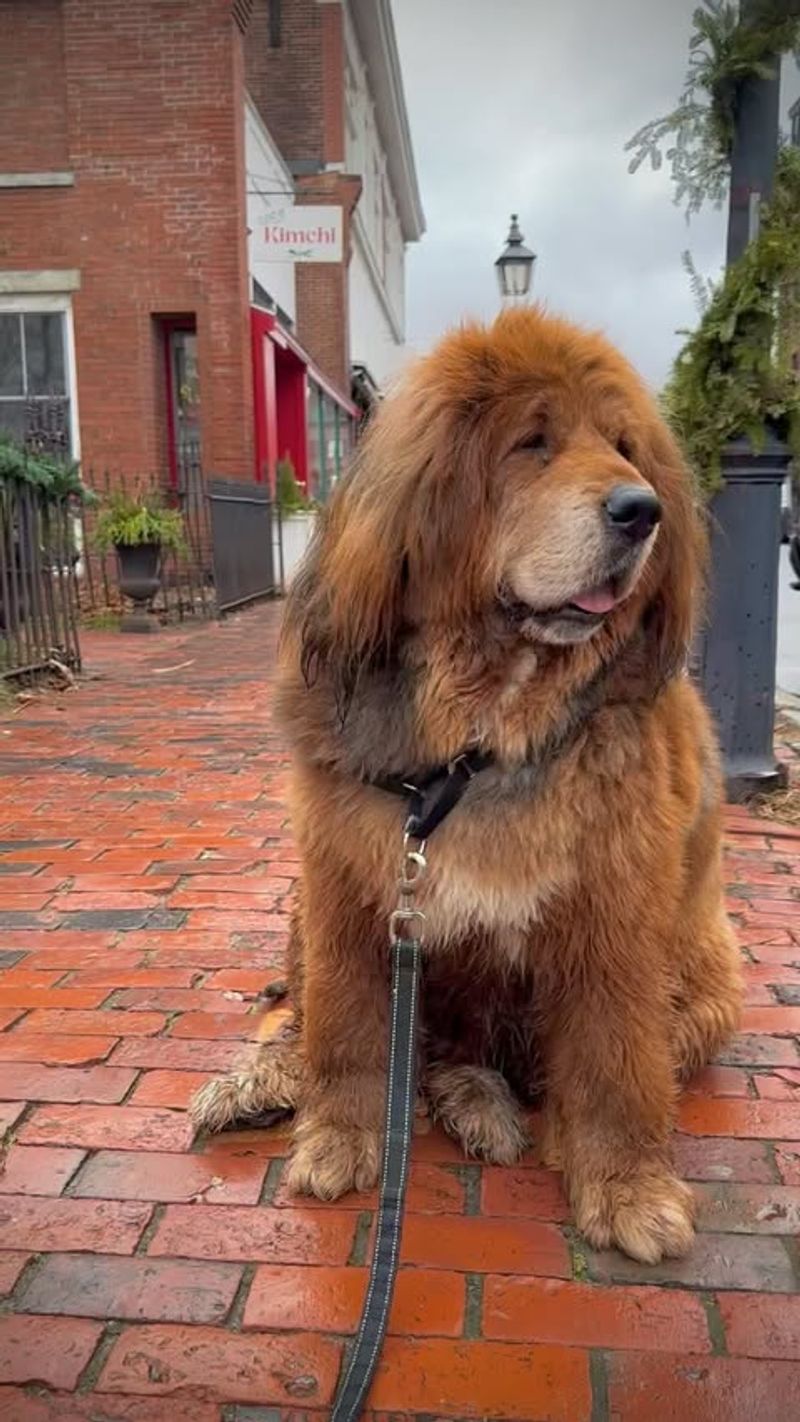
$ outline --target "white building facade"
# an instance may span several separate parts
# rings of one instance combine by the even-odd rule
[[[249,270],[252,285],[251,298],[256,306],[267,300],[293,325],[296,318],[296,298],[295,265],[292,261],[266,263],[258,259],[257,232],[268,221],[282,220],[284,215],[294,212],[294,179],[249,95],[245,107],[245,149]]]
[[[350,357],[355,375],[382,392],[405,362],[405,254],[407,245],[422,238],[424,224],[389,0],[348,0],[345,19],[345,170],[362,178],[362,192],[352,221],[349,284]]]

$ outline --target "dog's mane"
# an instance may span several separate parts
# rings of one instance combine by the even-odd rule
[[[626,362],[602,339],[528,310],[507,313],[491,328],[467,326],[414,366],[376,414],[359,448],[352,469],[333,494],[288,599],[284,628],[279,712],[295,745],[328,742],[338,761],[390,771],[449,755],[470,726],[457,727],[456,701],[471,705],[497,694],[516,641],[486,602],[483,554],[497,510],[497,494],[491,475],[499,440],[510,421],[524,419],[523,406],[551,379],[570,389],[575,371],[604,397],[623,405],[635,439],[637,468],[659,495],[664,513],[656,549],[648,567],[639,624],[622,632],[614,621],[583,647],[542,649],[530,738],[543,738],[569,714],[570,701],[606,665],[615,667],[616,695],[632,700],[651,697],[684,666],[691,639],[700,580],[702,536],[691,482],[679,452],[654,403]],[[453,722],[436,730],[419,714],[421,685],[438,680],[442,702],[453,697]],[[409,608],[409,588],[424,611],[424,631]],[[377,749],[385,757],[383,766],[371,765]]]

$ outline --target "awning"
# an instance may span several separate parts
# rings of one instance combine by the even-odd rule
[[[316,384],[337,404],[354,418],[359,418],[362,410],[349,398],[341,393],[321,372],[297,339],[278,320],[274,314],[260,311],[271,339],[277,347],[290,355],[303,365],[309,378]]]

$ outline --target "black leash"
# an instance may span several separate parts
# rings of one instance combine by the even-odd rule
[[[474,776],[496,763],[492,754],[472,747],[447,765],[411,775],[370,778],[369,784],[406,799],[410,806],[406,822],[404,870],[400,882],[400,906],[392,915],[390,929],[393,968],[391,1032],[389,1050],[383,1166],[376,1238],[365,1301],[350,1361],[341,1378],[329,1422],[357,1422],[366,1400],[382,1348],[397,1275],[416,1096],[417,1038],[421,938],[412,926],[424,924],[424,914],[413,905],[416,886],[426,867],[425,841],[458,804]],[[570,716],[541,746],[535,763],[543,772],[577,736],[585,719],[603,700],[607,668],[603,668],[574,701]],[[411,850],[410,841],[420,846]]]
[[[419,786],[406,781],[383,784],[382,788],[411,797],[404,835],[405,854],[400,886],[400,905],[392,915],[390,925],[393,970],[391,1030],[389,1048],[383,1163],[376,1237],[367,1292],[350,1362],[342,1377],[331,1415],[331,1422],[355,1422],[361,1414],[381,1352],[397,1275],[416,1097],[417,1039],[422,913],[414,904],[417,885],[426,868],[424,852],[426,839],[459,802],[473,776],[492,762],[489,756],[472,750],[423,779]]]
[[[396,1278],[402,1229],[416,1093],[417,1030],[420,944],[417,939],[398,939],[393,946],[392,1020],[385,1120],[385,1141],[378,1224],[367,1293],[350,1362],[341,1382],[331,1415],[331,1422],[353,1422],[360,1417],[382,1348]]]

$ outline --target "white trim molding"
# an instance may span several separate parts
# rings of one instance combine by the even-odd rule
[[[387,158],[389,174],[397,203],[404,241],[409,242],[419,241],[425,230],[425,221],[419,190],[391,8],[390,0],[349,0],[348,8],[369,81],[369,87],[375,106],[375,119]]]
[[[372,249],[366,233],[360,209],[356,208],[352,221],[353,235],[364,259],[371,282],[393,336],[398,345],[402,345],[405,339],[402,322],[390,303],[384,282],[378,269]]]
[[[66,380],[70,410],[70,423],[71,457],[79,461],[81,452],[76,349],[71,296],[63,285],[58,291],[42,292],[25,295],[23,288],[17,288],[7,294],[0,283],[0,313],[26,313],[31,312],[62,313],[64,317],[64,341]],[[0,280],[12,274],[0,272]],[[30,272],[16,275],[29,276]]]
[[[42,172],[0,172],[0,189],[73,187],[75,183],[75,173],[67,171],[44,171]]]
[[[0,270],[0,293],[15,296],[42,294],[62,294],[79,290],[81,285],[81,272],[77,269],[59,270]]]

